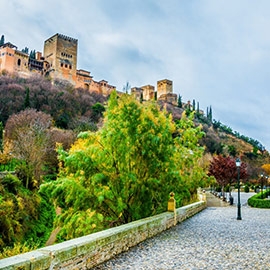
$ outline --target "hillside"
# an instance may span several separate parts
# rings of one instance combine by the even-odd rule
[[[52,86],[51,82],[40,77],[32,77],[28,79],[24,79],[14,76],[2,75],[0,78],[0,121],[5,126],[6,121],[12,114],[20,112],[26,107],[35,109],[51,115],[57,127],[72,130],[76,133],[87,129],[96,130],[102,123],[102,113],[108,98],[96,93],[91,93],[83,89],[76,89],[69,84],[60,81]],[[195,110],[195,121],[196,125],[201,125],[205,135],[200,141],[200,144],[205,147],[205,153],[216,154],[221,154],[235,156],[241,156],[242,159],[251,164],[254,177],[261,166],[265,163],[269,163],[269,153],[265,150],[261,143],[254,139],[242,135],[223,124],[214,120],[210,120],[200,111],[199,115]],[[179,120],[185,110],[188,113],[187,109],[183,109],[164,101],[157,101],[162,109],[166,109],[172,116],[175,121]]]
[[[205,147],[205,154],[216,155],[220,154],[234,156],[232,157],[240,156],[242,161],[246,162],[248,164],[249,174],[251,179],[257,179],[261,172],[261,165],[270,163],[270,157],[268,152],[264,148],[262,144],[255,139],[240,134],[236,131],[234,131],[229,127],[221,123],[214,120],[213,121],[209,121],[206,116],[201,114],[197,115],[195,111],[195,121],[196,125],[201,125],[205,135],[200,141],[201,146]],[[179,120],[184,110],[183,108],[179,108],[168,103],[163,102],[159,102],[161,108],[166,110],[170,113],[175,121]]]

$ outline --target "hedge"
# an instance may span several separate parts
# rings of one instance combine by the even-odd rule
[[[270,200],[265,200],[270,194],[270,190],[267,190],[262,193],[260,192],[257,194],[253,196],[248,199],[248,205],[252,207],[259,208],[270,208]]]

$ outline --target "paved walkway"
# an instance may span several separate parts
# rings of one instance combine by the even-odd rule
[[[197,270],[201,269],[214,270],[238,270],[242,269],[249,270],[270,270],[270,209],[257,209],[247,206],[246,201],[254,193],[241,193],[241,208],[242,220],[237,220],[237,208],[235,204],[231,206],[227,204],[222,207],[209,207],[195,216],[170,229],[151,239],[145,241],[137,246],[107,262],[95,268],[97,270],[120,269],[152,269],[161,270],[180,269]],[[237,204],[237,194],[233,193],[234,201]]]

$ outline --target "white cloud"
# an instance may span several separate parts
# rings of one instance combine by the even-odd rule
[[[203,0],[199,1],[159,0],[90,0],[41,1],[29,0],[4,0],[1,17],[2,21],[1,29],[6,39],[21,48],[27,46],[31,49],[42,50],[44,40],[58,32],[79,39],[79,68],[90,70],[95,80],[105,79],[121,90],[127,80],[133,87],[148,84],[156,85],[156,81],[165,78],[173,80],[175,92],[181,94],[184,100],[193,99],[200,102],[200,107],[206,110],[207,106],[212,105],[214,117],[227,125],[249,137],[260,140],[270,151],[270,129],[267,124],[270,113],[268,102],[268,88],[270,81],[268,73],[270,58],[269,48],[270,38],[268,31],[270,24],[270,2],[266,0],[255,1],[251,0]]]

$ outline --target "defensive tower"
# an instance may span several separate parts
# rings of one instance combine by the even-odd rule
[[[159,80],[157,83],[157,98],[161,97],[164,94],[168,94],[173,93],[173,82],[171,80],[165,79],[163,80]]]
[[[72,82],[76,84],[77,60],[77,56],[78,40],[58,33],[48,39],[44,43],[44,60],[48,62],[49,68],[47,71],[53,79],[58,78]]]

